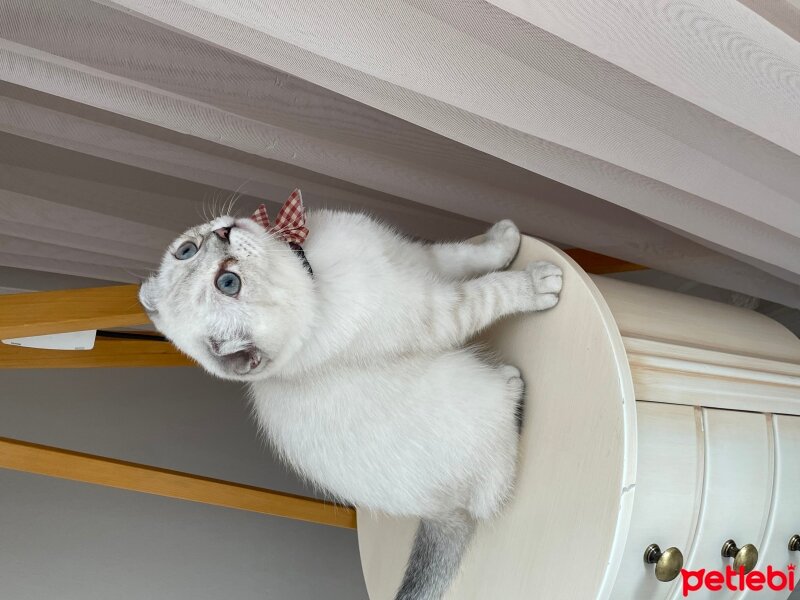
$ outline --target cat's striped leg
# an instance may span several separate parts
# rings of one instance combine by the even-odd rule
[[[520,242],[520,232],[514,223],[508,219],[495,224],[484,234],[473,240],[453,243],[440,243],[423,246],[430,270],[448,279],[466,279],[503,269],[512,261],[517,252]]]
[[[550,263],[539,261],[530,264],[522,271],[493,272],[475,279],[459,282],[442,283],[430,296],[430,302],[425,311],[424,321],[427,326],[428,342],[438,348],[462,344],[496,320],[511,314],[549,309],[557,304],[562,285],[562,273],[560,268]]]

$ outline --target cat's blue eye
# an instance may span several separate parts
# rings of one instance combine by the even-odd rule
[[[190,241],[186,241],[179,246],[174,255],[178,260],[186,260],[194,256],[198,252],[198,248],[195,243]]]
[[[220,274],[217,278],[215,284],[218,290],[224,294],[230,296],[236,296],[239,292],[241,288],[241,279],[235,274],[227,271]]]

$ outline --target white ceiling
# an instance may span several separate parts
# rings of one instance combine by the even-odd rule
[[[352,1],[266,3],[163,0],[6,0],[0,8],[0,266],[110,281],[130,281],[152,268],[168,238],[198,219],[203,207],[240,190],[243,212],[262,199],[278,201],[299,185],[309,205],[370,210],[412,234],[432,238],[468,237],[499,218],[512,217],[527,233],[637,262],[682,279],[800,307],[800,45],[792,33],[794,8],[766,9],[757,2],[674,1],[633,3],[561,1],[395,0],[367,7]]]

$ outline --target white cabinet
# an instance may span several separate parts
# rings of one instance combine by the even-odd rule
[[[669,598],[676,585],[676,581],[664,582],[658,580],[654,572],[655,565],[643,562],[644,551],[652,544],[657,544],[662,552],[673,546],[685,555],[692,541],[701,496],[703,476],[703,434],[698,410],[693,407],[645,402],[637,402],[638,458],[638,475],[631,523],[619,571],[611,597],[615,600],[630,600],[636,598],[659,600]]]
[[[771,422],[774,444],[774,491],[766,531],[760,548],[760,565],[772,565],[785,571],[788,565],[800,565],[800,551],[789,551],[789,543],[793,536],[800,536],[800,417],[781,415],[774,415]],[[776,600],[786,598],[786,593],[766,588],[757,592],[749,591],[742,594],[741,598],[757,600]]]
[[[740,548],[750,543],[760,550],[767,521],[772,493],[773,452],[768,420],[764,414],[710,409],[703,409],[705,460],[702,496],[696,534],[686,558],[685,568],[691,571],[702,569],[724,572],[731,559],[722,557],[721,550],[726,540],[733,539]],[[713,592],[704,586],[690,596],[697,600],[732,597],[734,593],[726,590]],[[683,597],[678,589],[673,598]]]
[[[586,274],[563,252],[539,240],[525,237],[513,268],[522,268],[531,260],[548,260],[563,267],[564,287],[560,304],[552,310],[508,319],[494,327],[484,339],[504,361],[519,367],[526,382],[525,414],[517,485],[513,499],[497,519],[480,525],[446,600],[528,600],[535,597],[550,600],[676,600],[682,597],[681,575],[671,582],[658,581],[643,555],[650,544],[681,550],[687,570],[723,571],[733,560],[722,556],[722,545],[731,538],[740,548],[750,543],[760,552],[756,570],[783,569],[800,561],[800,552],[789,550],[789,538],[800,533],[800,340],[779,324],[753,311]],[[358,511],[359,542],[367,587],[372,600],[391,600],[404,570],[416,522]],[[690,594],[689,599],[744,598],[786,600],[791,591],[713,591],[705,587]]]

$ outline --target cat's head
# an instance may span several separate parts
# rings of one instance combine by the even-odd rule
[[[164,254],[159,270],[142,284],[139,294],[140,302],[157,328],[182,351],[193,358],[209,372],[222,378],[247,381],[266,377],[286,364],[299,348],[310,327],[313,314],[313,280],[301,261],[284,240],[268,232],[253,220],[223,216],[211,222],[189,229],[172,243]]]

